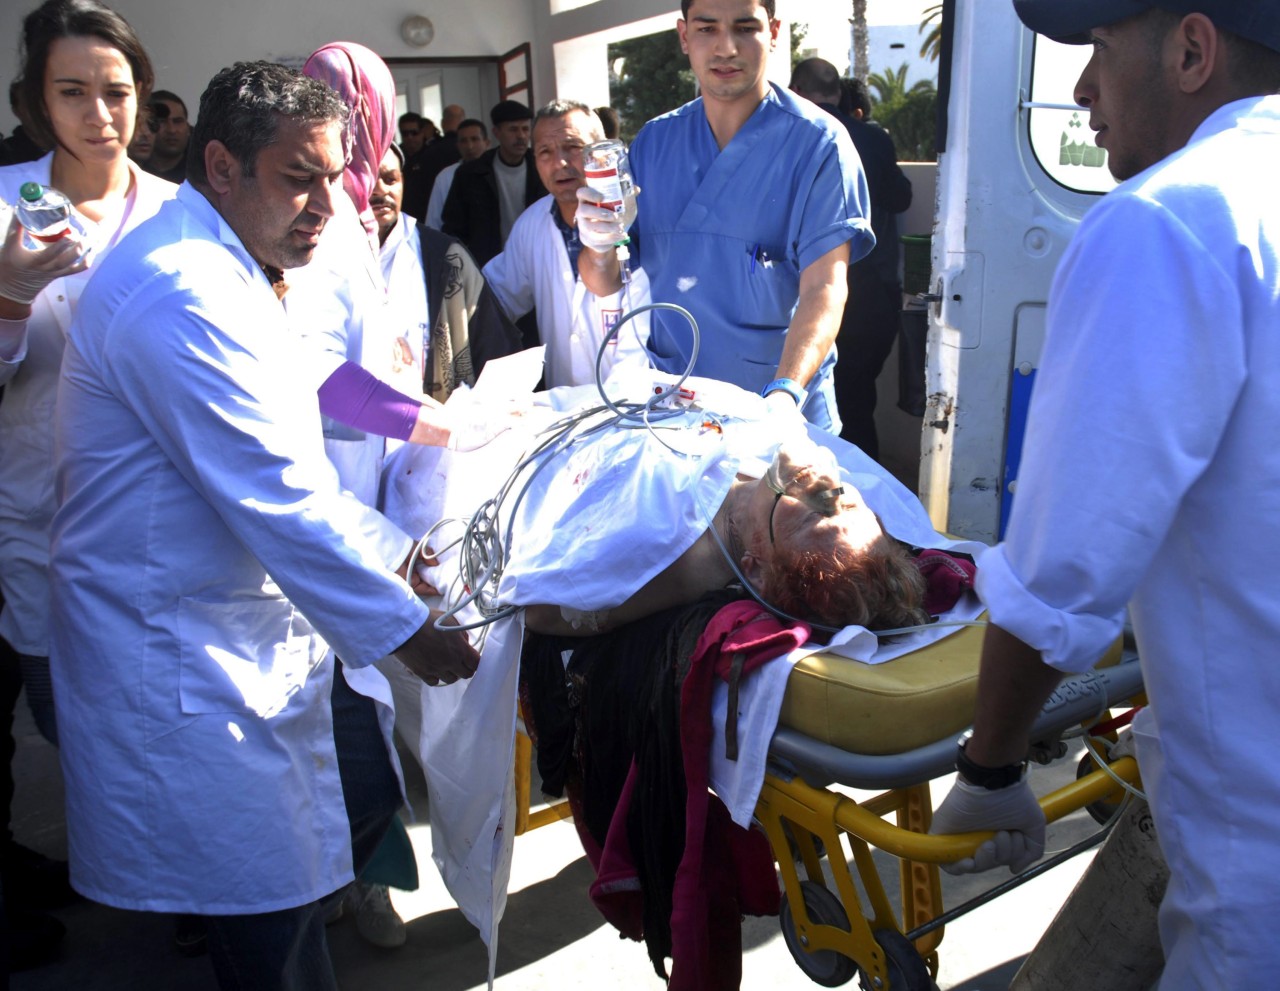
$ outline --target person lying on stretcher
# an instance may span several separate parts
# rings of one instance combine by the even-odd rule
[[[875,631],[930,622],[922,607],[925,583],[907,547],[884,532],[879,519],[852,485],[843,483],[832,452],[803,437],[781,444],[765,477],[753,478],[737,472],[707,528],[682,554],[624,601],[611,608],[583,611],[557,605],[537,604],[526,606],[526,626],[534,632],[582,636],[605,632],[676,605],[691,604],[708,592],[747,580],[769,605],[794,617],[837,629],[856,624]],[[651,529],[636,538],[651,540],[661,536]]]

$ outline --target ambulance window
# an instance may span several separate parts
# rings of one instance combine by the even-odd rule
[[[1038,35],[1035,40],[1031,84],[1031,108],[1029,112],[1029,136],[1032,150],[1039,164],[1050,177],[1063,186],[1074,191],[1104,193],[1117,185],[1106,166],[1106,150],[1096,146],[1093,133],[1088,126],[1088,112],[1076,106],[1073,96],[1074,86],[1091,53],[1088,45],[1062,45]]]

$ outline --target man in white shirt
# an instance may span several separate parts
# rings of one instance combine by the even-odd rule
[[[510,319],[517,320],[536,308],[539,339],[546,347],[545,386],[586,385],[595,381],[597,356],[603,340],[624,313],[649,303],[648,281],[641,269],[633,271],[629,285],[604,298],[591,293],[578,275],[578,256],[582,248],[575,223],[578,189],[584,185],[583,149],[603,137],[603,128],[593,109],[582,103],[560,100],[538,109],[533,130],[533,154],[538,173],[549,194],[533,204],[518,219],[503,251],[485,265],[485,276]],[[647,364],[644,345],[648,335],[648,313],[626,322],[608,346],[600,371],[605,378],[619,361]]]
[[[58,508],[51,534],[51,578],[55,586],[52,655],[61,740],[73,885],[95,900],[124,909],[207,915],[211,961],[223,988],[337,988],[324,939],[321,899],[347,884],[372,852],[402,800],[390,743],[370,702],[348,689],[329,647],[355,668],[392,653],[431,685],[471,676],[478,659],[462,633],[438,631],[430,612],[403,578],[413,541],[343,490],[323,448],[314,376],[306,374],[279,298],[282,271],[307,264],[341,193],[345,106],[330,89],[275,63],[238,63],[216,75],[202,97],[188,184],[106,259],[86,288],[68,339],[60,386],[56,435]]]
[[[461,156],[460,160],[443,168],[436,177],[431,192],[426,214],[425,223],[430,227],[441,229],[443,225],[443,210],[454,176],[461,164],[475,160],[489,148],[489,136],[482,121],[471,118],[461,122],[456,129],[456,147]]]
[[[1280,466],[1273,426],[1280,414],[1280,206],[1273,177],[1280,139],[1280,6],[1223,0],[1014,0],[1023,23],[1049,37],[1094,48],[1074,91],[1120,185],[1089,210],[1060,263],[1048,300],[1046,339],[1030,413],[1016,498],[1005,540],[980,558],[977,586],[992,620],[984,645],[973,734],[957,757],[959,780],[933,820],[935,833],[1000,830],[958,868],[1025,867],[1044,852],[1044,818],[1022,772],[1031,722],[1063,673],[1088,669],[1120,633],[1128,604],[1150,704],[1133,721],[1137,755],[1170,879],[1158,916],[1165,959],[1161,990],[1262,987],[1280,963],[1271,921],[1280,897],[1280,850],[1274,828],[1280,809],[1280,770],[1272,756],[1280,741],[1280,598],[1273,565],[1280,553]]]

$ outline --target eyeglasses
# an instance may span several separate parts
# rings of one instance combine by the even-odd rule
[[[770,543],[776,546],[774,520],[778,504],[784,495],[788,495],[807,504],[816,511],[827,517],[835,516],[839,510],[839,499],[845,489],[841,486],[819,490],[807,488],[798,477],[783,485],[778,479],[775,471],[771,468],[764,478],[765,483],[775,494],[769,517],[768,528]]]

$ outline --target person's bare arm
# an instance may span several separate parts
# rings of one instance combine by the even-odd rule
[[[393,652],[397,659],[430,686],[453,683],[458,680],[470,678],[478,668],[479,656],[463,632],[436,629],[435,622],[443,614],[437,610],[432,610],[430,617],[408,640]]]
[[[999,767],[1020,762],[1026,757],[1030,730],[1044,703],[1063,677],[1061,672],[1043,663],[1038,651],[998,626],[990,625],[987,630],[982,649],[973,736],[964,749],[969,759],[984,767]]]
[[[621,270],[616,251],[612,249],[600,251],[585,247],[579,254],[578,264],[579,274],[585,287],[597,297],[606,297],[619,291],[621,287]]]
[[[811,263],[801,272],[798,304],[790,324],[776,374],[776,378],[788,378],[804,386],[811,380],[833,345],[839,330],[847,295],[847,276],[849,246],[847,242],[834,248]]]

